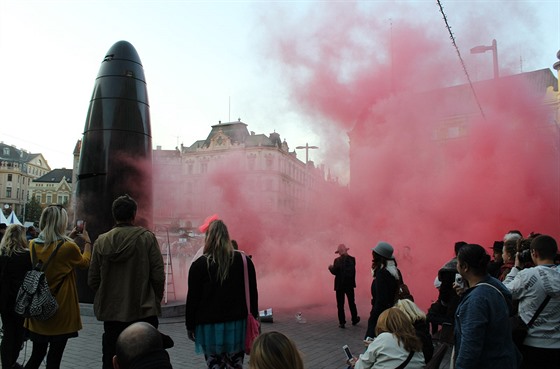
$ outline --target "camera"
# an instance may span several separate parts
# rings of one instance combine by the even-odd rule
[[[463,279],[461,275],[462,274],[456,273],[455,276],[455,283],[458,287],[463,288],[464,288],[464,284]]]
[[[533,263],[530,247],[532,240],[539,234],[531,233],[529,237],[518,240],[517,249],[517,256],[521,264],[529,264]]]
[[[525,249],[519,252],[518,253],[518,258],[521,264],[522,263],[530,263],[533,261],[532,258],[530,249]]]

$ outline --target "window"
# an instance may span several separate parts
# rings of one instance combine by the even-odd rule
[[[3,148],[3,154],[6,155],[10,155],[10,149],[8,147],[4,147],[6,148]]]
[[[12,174],[8,174],[8,176],[7,181],[10,182],[12,181]]]
[[[50,194],[46,196],[46,203],[48,204],[52,204],[52,194],[51,196]]]
[[[37,202],[41,203],[42,198],[40,197],[42,197],[41,194],[36,194],[35,197],[37,201]]]
[[[7,198],[11,198],[12,190],[12,188],[11,187],[7,187],[6,190],[6,196]]]

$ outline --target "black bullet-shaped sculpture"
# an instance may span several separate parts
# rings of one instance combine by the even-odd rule
[[[114,224],[111,209],[114,198],[129,193],[138,203],[138,212],[135,223],[149,228],[152,224],[152,149],[149,105],[144,71],[138,54],[135,49],[129,42],[119,41],[111,47],[104,58],[97,76],[86,120],[81,147],[76,189],[76,219],[85,219],[91,239],[95,240],[99,235],[111,229]],[[87,285],[87,273],[78,272],[78,289],[80,302],[92,303],[94,295]]]

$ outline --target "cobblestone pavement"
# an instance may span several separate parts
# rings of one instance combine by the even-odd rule
[[[347,344],[356,356],[364,351],[362,340],[367,324],[367,317],[362,316],[362,320],[357,326],[347,325],[345,329],[338,328],[335,310],[331,319],[314,314],[313,309],[309,309],[302,314],[307,321],[303,324],[296,321],[295,312],[287,311],[274,311],[274,323],[262,323],[262,332],[280,331],[294,340],[298,348],[303,354],[306,369],[341,369],[346,368],[342,346]],[[79,337],[70,339],[64,354],[61,369],[85,368],[101,368],[101,340],[103,329],[102,322],[97,321],[95,317],[87,316],[82,316],[83,328],[79,333]],[[175,342],[175,346],[168,350],[174,369],[189,368],[204,369],[205,364],[203,355],[194,354],[194,345],[187,337],[183,318],[160,318],[160,331],[171,336]],[[20,363],[30,356],[33,343],[29,342],[20,353]],[[248,368],[249,357],[245,358],[245,368]],[[442,364],[441,368],[448,368],[447,364]]]

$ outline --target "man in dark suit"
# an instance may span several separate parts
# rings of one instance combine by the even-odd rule
[[[329,265],[328,269],[335,276],[334,289],[336,292],[339,326],[341,328],[345,328],[346,321],[344,307],[345,296],[347,297],[349,307],[351,314],[352,325],[356,325],[360,320],[357,311],[354,294],[354,288],[356,287],[355,278],[355,264],[356,266],[355,258],[348,254],[348,249],[344,244],[340,244],[335,252],[340,255],[340,256],[335,259],[333,265]]]

